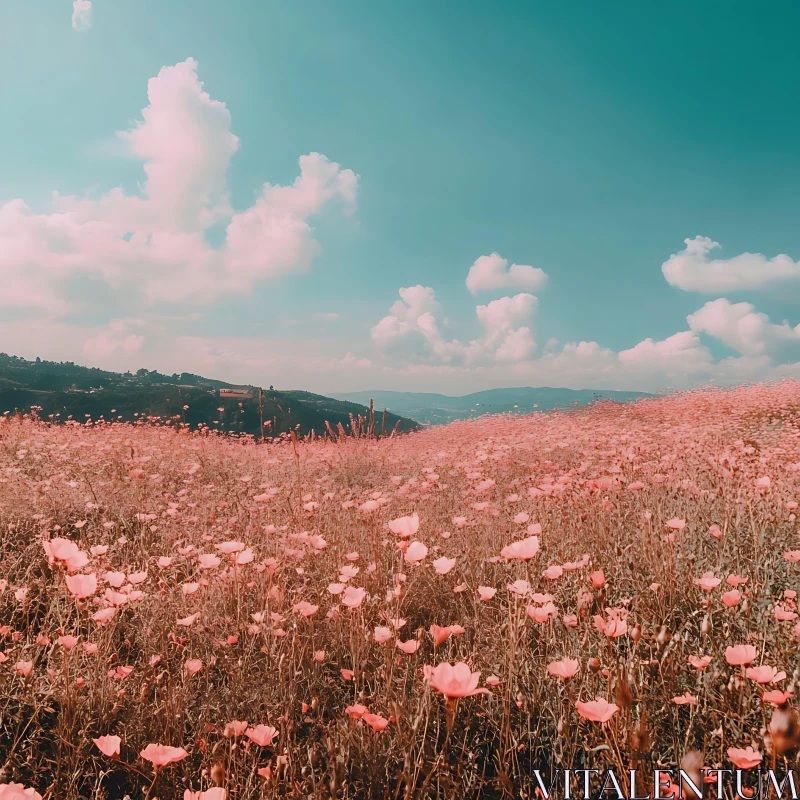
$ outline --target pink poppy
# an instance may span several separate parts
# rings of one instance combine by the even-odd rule
[[[245,731],[245,735],[255,743],[260,746],[264,747],[272,745],[274,739],[278,736],[278,732],[276,728],[260,724],[256,726],[249,728]]]
[[[397,648],[401,650],[404,654],[410,655],[416,652],[419,646],[419,642],[417,640],[413,639],[403,642],[398,640],[396,643]]]
[[[497,592],[497,588],[482,586],[478,586],[477,590],[480,597],[482,601],[489,602],[495,596]]]
[[[341,600],[342,604],[350,608],[356,608],[361,605],[366,595],[366,589],[348,586],[343,593]]]
[[[364,714],[368,713],[368,710],[366,706],[358,704],[346,707],[345,711],[351,718],[356,719],[361,719]]]
[[[776,683],[788,677],[784,671],[780,671],[776,668],[768,665],[762,665],[755,667],[750,667],[746,668],[745,673],[746,677],[759,684]]]
[[[725,651],[725,658],[728,664],[735,666],[742,666],[751,663],[757,656],[757,649],[751,645],[737,645],[727,647]]]
[[[379,732],[384,730],[389,725],[389,720],[378,714],[374,714],[366,711],[361,717],[372,729]]]
[[[0,800],[42,800],[42,796],[33,788],[25,788],[23,784],[17,783],[2,783],[0,786]]]
[[[107,735],[92,739],[94,743],[101,752],[105,755],[112,758],[118,757],[120,753],[121,739],[119,736],[113,735]]]
[[[462,662],[451,664],[447,662],[443,662],[434,667],[425,667],[425,675],[431,687],[440,692],[447,698],[462,698],[480,694],[488,694],[489,690],[485,688],[477,688],[480,678],[480,672],[472,672],[469,666]]]
[[[381,644],[388,642],[392,637],[392,632],[390,628],[383,626],[379,626],[374,629],[374,636],[376,643]]]
[[[426,545],[418,541],[414,541],[407,548],[404,555],[404,560],[408,563],[414,565],[419,563],[425,559],[428,554],[428,549]]]
[[[579,660],[565,657],[560,660],[552,662],[548,665],[547,670],[549,675],[560,678],[566,682],[577,673],[580,667]]]
[[[539,550],[539,541],[537,536],[531,536],[525,539],[512,543],[501,549],[501,556],[507,560],[529,560],[536,556]]]
[[[596,698],[595,700],[586,702],[576,701],[576,709],[581,717],[590,721],[605,723],[618,711],[618,706],[608,703],[604,698]]]
[[[226,738],[232,738],[240,736],[245,733],[249,726],[248,722],[244,721],[234,720],[233,721],[226,723],[223,734]]]
[[[444,575],[451,571],[456,563],[456,559],[452,559],[444,557],[440,557],[432,562],[435,572],[440,575]]]
[[[188,755],[187,751],[180,747],[175,747],[152,743],[150,743],[140,752],[140,756],[144,759],[150,761],[156,770],[185,759]]]
[[[392,533],[403,538],[409,538],[418,532],[420,522],[418,514],[414,513],[413,515],[401,517],[388,522],[388,526]]]
[[[707,668],[713,659],[713,656],[709,655],[697,656],[691,654],[688,658],[690,665],[699,671],[701,671]]]
[[[606,579],[603,570],[598,570],[590,573],[589,577],[591,582],[594,589],[600,589],[604,587],[606,583]]]
[[[687,690],[683,695],[677,696],[672,698],[672,702],[677,705],[691,705],[693,706],[697,704],[697,698],[689,692]]]
[[[791,691],[783,691],[775,689],[776,690],[765,691],[762,696],[762,700],[778,706],[784,705],[793,694]]]
[[[201,670],[203,665],[202,660],[198,659],[190,659],[185,662],[184,668],[188,675],[192,675],[195,674]]]
[[[758,765],[762,760],[762,756],[760,752],[752,748],[752,746],[748,746],[746,749],[742,749],[731,747],[727,749],[727,754],[732,763],[740,769],[749,769]]]
[[[78,599],[84,599],[94,595],[98,587],[97,578],[95,573],[83,574],[65,575],[65,581],[68,589],[73,596]]]
[[[694,579],[693,583],[702,589],[707,592],[713,591],[721,582],[721,579],[715,577],[712,572],[705,572],[701,578]]]
[[[721,598],[723,604],[729,607],[734,607],[740,602],[741,598],[741,594],[738,590],[734,589],[724,593]]]

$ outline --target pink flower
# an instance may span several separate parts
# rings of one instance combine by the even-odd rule
[[[227,723],[222,734],[227,738],[232,738],[240,736],[245,733],[249,726],[247,721],[234,720]]]
[[[14,671],[22,677],[27,677],[31,674],[33,667],[33,661],[18,661],[14,666]]]
[[[260,724],[253,728],[248,728],[245,733],[246,736],[258,745],[263,747],[270,746],[278,735],[277,729],[271,726],[267,726]]]
[[[689,664],[697,670],[701,671],[707,668],[713,659],[713,656],[709,655],[697,656],[691,654],[688,658]]]
[[[366,595],[366,589],[349,586],[345,589],[341,599],[342,604],[352,609],[359,607],[362,603]]]
[[[362,715],[362,719],[374,730],[379,732],[384,730],[389,725],[389,720],[377,714],[367,712]]]
[[[751,645],[737,645],[727,647],[725,651],[725,658],[728,664],[735,666],[741,666],[751,663],[757,656],[757,649]]]
[[[92,739],[97,748],[105,755],[112,758],[118,757],[120,752],[121,738],[115,735],[107,735]]]
[[[417,564],[426,558],[428,551],[427,546],[418,541],[414,541],[407,548],[404,555],[404,560],[410,564]]]
[[[603,570],[598,570],[590,573],[589,577],[591,582],[594,589],[600,589],[604,587],[606,583],[606,579]]]
[[[590,721],[605,723],[618,711],[618,706],[608,703],[604,698],[598,698],[588,702],[576,701],[576,709],[581,717]]]
[[[724,593],[721,598],[723,604],[729,607],[734,607],[740,602],[741,598],[741,594],[738,590],[734,589]]]
[[[687,691],[683,695],[674,697],[672,698],[672,702],[678,705],[691,705],[693,706],[697,704],[697,698]]]
[[[480,694],[488,694],[489,690],[485,688],[477,688],[480,678],[480,672],[472,672],[469,666],[462,662],[452,664],[445,662],[439,664],[434,668],[426,667],[426,677],[431,686],[448,698],[462,698]]]
[[[374,630],[374,636],[376,643],[381,644],[388,642],[392,637],[392,632],[390,628],[382,626],[377,626]]]
[[[735,766],[741,769],[749,769],[758,765],[762,760],[762,755],[758,751],[753,749],[751,745],[745,749],[741,749],[732,747],[727,750],[728,756]]]
[[[65,580],[68,589],[73,596],[78,599],[84,599],[94,595],[98,587],[97,578],[94,572],[89,574],[84,574],[66,575]]]
[[[403,538],[409,538],[418,532],[420,522],[418,514],[414,513],[413,515],[401,517],[388,522],[388,526],[392,533]]]
[[[702,577],[694,580],[694,584],[698,586],[706,592],[710,592],[721,583],[721,579],[715,577],[712,572],[705,572]]]
[[[419,642],[417,640],[413,639],[403,642],[398,640],[396,643],[397,648],[401,650],[404,654],[410,655],[416,652],[419,646]]]
[[[346,707],[345,711],[351,718],[356,719],[361,719],[368,711],[367,707],[363,705],[358,704]]]
[[[0,800],[42,800],[42,796],[37,791],[32,788],[25,788],[21,783],[13,783],[5,784],[0,784]]]
[[[745,671],[746,677],[759,684],[776,683],[783,680],[787,677],[786,673],[768,665],[763,665],[756,667],[748,667]]]
[[[548,665],[547,670],[549,675],[563,679],[565,681],[571,678],[578,672],[580,665],[578,660],[566,657],[558,661],[554,661]]]
[[[451,571],[456,563],[456,559],[452,559],[444,557],[440,557],[432,562],[435,572],[440,575],[444,575]]]
[[[206,790],[194,792],[187,789],[184,793],[184,800],[226,800],[226,790],[221,787],[212,787]]]
[[[501,556],[507,560],[529,560],[536,556],[539,550],[539,541],[537,536],[531,536],[525,539],[511,543],[501,550]]]
[[[202,660],[198,659],[190,659],[185,662],[184,668],[188,675],[192,675],[198,673],[202,668],[203,664]]]
[[[485,602],[489,602],[495,596],[497,592],[497,588],[482,586],[478,586],[478,593],[481,599]]]
[[[139,755],[144,759],[150,761],[156,770],[185,759],[188,755],[187,751],[180,747],[175,747],[159,744],[149,743]]]

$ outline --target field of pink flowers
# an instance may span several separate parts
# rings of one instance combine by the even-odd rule
[[[800,490],[800,383],[693,392],[627,405],[601,404],[573,412],[484,418],[382,440],[286,441],[263,445],[151,424],[70,424],[52,427],[35,419],[6,415],[0,426],[0,795],[7,798],[322,798],[535,797],[534,769],[668,767],[785,768],[794,763],[800,732],[793,705],[799,682],[797,592],[800,587],[800,541],[796,516]]]

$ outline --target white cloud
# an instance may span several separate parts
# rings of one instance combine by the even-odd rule
[[[116,188],[98,198],[54,196],[50,213],[35,213],[19,198],[0,206],[0,270],[5,282],[0,304],[64,313],[87,301],[87,285],[118,302],[126,315],[136,306],[156,303],[208,303],[225,294],[245,293],[257,283],[285,273],[306,270],[321,250],[309,220],[338,200],[347,213],[354,210],[358,176],[316,152],[300,157],[300,174],[291,186],[264,185],[254,206],[236,214],[231,210],[225,173],[240,141],[231,131],[231,117],[225,104],[212,99],[203,89],[192,58],[164,69],[148,83],[148,105],[142,112],[142,121],[118,136],[133,157],[143,160],[146,177],[141,195],[128,195]],[[210,246],[205,232],[218,221],[227,221],[225,240],[220,248]]]
[[[533,291],[539,290],[546,285],[548,278],[547,274],[541,269],[526,265],[512,264],[509,268],[507,259],[502,258],[497,252],[479,257],[470,268],[466,281],[467,288],[474,295],[482,291],[517,289]]]
[[[676,376],[693,374],[697,372],[707,371],[714,361],[708,349],[692,331],[682,331],[658,342],[649,337],[631,348],[619,352],[618,357],[621,364],[639,373],[658,373],[671,378]]]
[[[86,31],[91,27],[92,17],[92,2],[89,0],[74,0],[73,4],[72,23],[72,28],[77,31]]]
[[[530,325],[537,309],[537,297],[523,293],[510,297],[501,298],[476,308],[476,316],[483,330],[482,336],[466,344],[456,340],[446,341],[441,334],[437,318],[441,309],[432,288],[419,285],[400,289],[401,300],[395,302],[388,314],[372,328],[372,340],[379,350],[393,357],[404,357],[415,362],[422,362],[476,366],[494,362],[515,362],[531,358],[537,346]]]
[[[745,302],[732,304],[725,297],[706,303],[700,310],[686,317],[691,329],[698,333],[705,333],[717,339],[744,356],[753,357],[768,356],[780,363],[800,357],[800,324],[793,328],[785,321],[780,325],[771,323],[768,315],[756,311],[752,304]]]
[[[744,253],[728,259],[709,259],[709,253],[721,245],[708,237],[697,237],[685,240],[685,249],[671,256],[662,266],[662,271],[667,281],[672,285],[687,291],[706,293],[726,292],[749,289],[759,289],[767,286],[795,281],[800,283],[800,262],[795,262],[787,255],[778,255],[769,259],[760,254]]]

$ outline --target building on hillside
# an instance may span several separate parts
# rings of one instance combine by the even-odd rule
[[[235,387],[233,388],[223,388],[219,389],[219,397],[222,399],[229,398],[233,399],[252,398],[252,390],[247,387]]]

